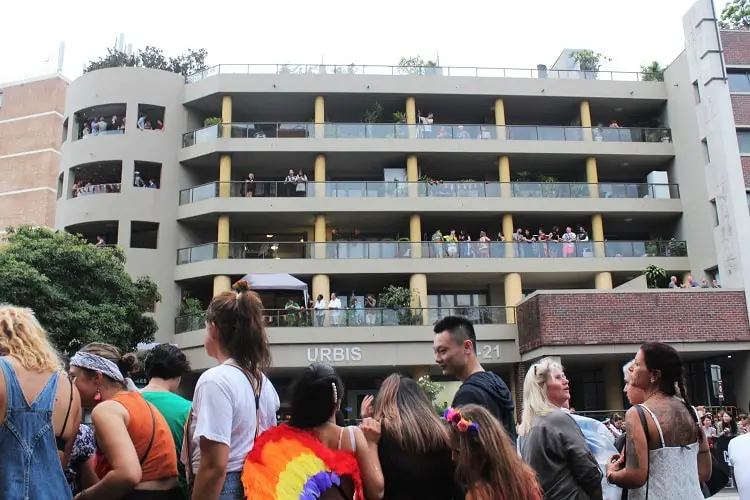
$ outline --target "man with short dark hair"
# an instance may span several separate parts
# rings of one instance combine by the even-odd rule
[[[184,467],[180,460],[184,434],[184,429],[192,402],[176,394],[182,376],[190,371],[190,366],[185,354],[176,345],[166,344],[158,344],[148,354],[145,361],[145,372],[149,382],[142,390],[142,396],[160,412],[168,424],[175,443],[178,467],[178,480],[186,499],[188,492]]]
[[[474,404],[484,407],[500,421],[513,441],[517,440],[514,413],[514,404],[512,395],[504,381],[494,373],[485,371],[477,359],[476,350],[476,336],[472,322],[463,317],[448,316],[437,322],[434,327],[435,336],[433,344],[436,362],[444,374],[454,376],[463,382],[452,402],[453,407]]]

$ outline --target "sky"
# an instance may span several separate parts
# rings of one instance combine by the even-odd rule
[[[401,57],[419,55],[426,60],[438,57],[441,66],[508,68],[536,68],[537,64],[552,65],[563,48],[592,49],[613,59],[601,68],[616,71],[638,71],[641,65],[656,60],[666,67],[684,48],[682,17],[695,0],[632,0],[615,2],[604,0],[474,0],[466,3],[443,0],[382,0],[362,3],[342,0],[303,1],[299,0],[270,1],[246,0],[197,1],[131,0],[125,3],[89,2],[73,8],[76,3],[56,0],[29,0],[4,4],[0,18],[0,83],[55,72],[60,41],[66,44],[63,74],[72,79],[79,77],[86,62],[105,54],[122,32],[135,50],[149,44],[163,49],[165,55],[177,55],[191,48],[206,48],[209,64],[347,64],[396,65]],[[716,10],[720,12],[727,0],[716,0]]]

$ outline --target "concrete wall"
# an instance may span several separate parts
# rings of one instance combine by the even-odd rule
[[[675,158],[671,169],[670,181],[679,183],[683,214],[677,227],[676,238],[687,241],[689,250],[690,270],[695,278],[700,280],[708,269],[715,268],[718,264],[713,238],[707,236],[713,234],[714,222],[708,188],[708,184],[711,174],[706,162],[698,126],[698,106],[686,56],[684,52],[665,71],[665,86],[669,97],[666,110],[668,122],[676,125],[672,130],[672,135],[675,146]]]
[[[56,227],[62,229],[70,225],[88,222],[115,220],[119,222],[118,244],[122,246],[128,259],[126,268],[133,277],[148,275],[157,283],[163,299],[156,307],[155,318],[160,327],[156,341],[171,341],[173,334],[173,321],[179,305],[178,289],[174,282],[174,265],[177,246],[177,230],[176,213],[179,188],[187,183],[176,155],[185,126],[185,113],[182,105],[183,77],[169,72],[138,68],[113,68],[86,73],[71,84],[66,101],[66,115],[73,130],[74,113],[87,108],[117,103],[127,103],[127,127],[124,135],[90,136],[84,140],[70,141],[64,143],[59,171],[65,174],[64,193],[72,192],[70,169],[82,164],[103,161],[122,160],[122,192],[115,194],[92,195],[68,199],[66,195],[58,200]],[[131,221],[159,222],[158,249],[130,249]],[[137,188],[132,185],[136,160],[161,163],[161,176],[160,189]],[[138,104],[163,106],[165,110],[165,131],[142,131],[137,129]]]

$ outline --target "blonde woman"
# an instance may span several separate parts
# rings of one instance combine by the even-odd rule
[[[30,310],[3,304],[0,308],[0,366],[3,375],[0,379],[0,448],[5,461],[0,469],[0,490],[5,498],[41,498],[70,499],[72,494],[64,474],[62,464],[67,464],[81,419],[80,396],[63,372],[59,358],[47,339],[47,334]]]
[[[575,421],[563,408],[568,408],[570,399],[569,386],[562,365],[550,358],[545,358],[530,367],[525,379],[523,389],[523,404],[522,421],[518,428],[519,438],[519,447],[523,460],[535,470],[544,493],[544,498],[564,498],[570,500],[602,499],[601,479],[602,474],[597,462],[587,447],[584,435]]]

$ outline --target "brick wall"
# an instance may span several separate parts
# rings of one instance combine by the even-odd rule
[[[731,99],[734,118],[736,125],[741,126],[750,125],[750,95],[738,94],[732,94]]]
[[[43,80],[33,81],[5,87],[0,87],[3,92],[3,101],[0,107],[0,120],[4,120],[46,112],[53,111],[63,114],[68,83],[60,78],[51,78]]]
[[[726,65],[750,65],[750,31],[744,30],[727,30],[721,32],[721,37],[725,61]]]
[[[741,161],[744,179],[746,188],[750,188],[750,157],[741,156]]]
[[[744,291],[664,290],[660,291],[621,293],[568,293],[538,294],[523,302],[517,308],[520,353],[525,353],[541,346],[567,345],[630,344],[651,341],[681,341],[690,342],[713,341],[750,341],[750,329]]]

